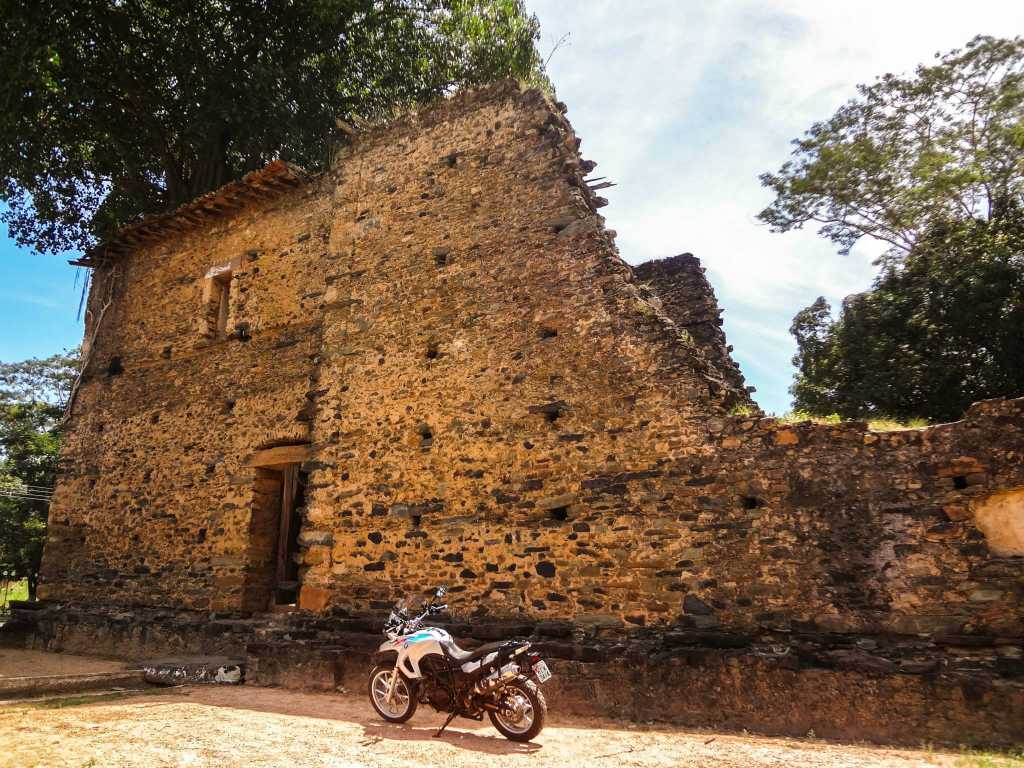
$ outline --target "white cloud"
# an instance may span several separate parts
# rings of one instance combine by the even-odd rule
[[[690,250],[704,262],[725,312],[727,333],[763,407],[777,411],[787,408],[793,346],[786,334],[792,315],[822,294],[835,304],[845,295],[867,288],[875,271],[870,262],[880,249],[867,244],[840,258],[831,244],[809,231],[775,236],[754,219],[770,198],[759,185],[758,173],[778,168],[789,152],[789,141],[853,96],[855,85],[888,71],[907,71],[979,33],[1008,36],[1024,33],[1024,3],[983,0],[968,4],[919,0],[864,0],[856,4],[811,0],[720,0],[606,1],[526,0],[542,21],[543,49],[568,31],[570,43],[555,53],[548,70],[583,142],[583,155],[600,163],[597,173],[620,184],[606,193],[612,204],[603,211],[625,257],[631,264]]]
[[[64,304],[53,298],[41,295],[22,292],[2,292],[0,297],[7,301],[30,304],[46,308],[62,310],[66,308]]]

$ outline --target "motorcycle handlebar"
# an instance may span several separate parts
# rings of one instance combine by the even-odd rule
[[[441,605],[429,604],[422,613],[417,616],[408,618],[403,614],[397,614],[393,613],[392,617],[396,620],[387,622],[385,626],[385,632],[393,631],[397,634],[404,634],[418,628],[424,618],[431,614],[439,613],[448,609],[448,604],[439,604]]]

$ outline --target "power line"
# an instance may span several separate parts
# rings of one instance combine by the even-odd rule
[[[26,493],[21,493],[4,491],[0,491],[0,496],[10,498],[45,501],[50,501],[52,497],[48,495],[37,495]]]

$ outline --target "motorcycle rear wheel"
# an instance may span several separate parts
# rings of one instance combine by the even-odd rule
[[[412,717],[416,710],[418,702],[414,685],[409,681],[390,663],[386,663],[375,666],[369,675],[368,692],[371,703],[376,712],[386,721],[394,723],[403,723]],[[399,675],[393,701],[388,702],[387,695],[393,675]]]
[[[498,700],[499,710],[488,712],[492,724],[505,738],[519,742],[528,742],[537,736],[544,727],[547,713],[546,699],[535,681],[520,676],[500,691]]]

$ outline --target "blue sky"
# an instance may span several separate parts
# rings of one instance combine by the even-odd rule
[[[794,314],[822,294],[836,307],[844,296],[868,288],[875,271],[870,263],[882,249],[867,242],[845,258],[813,231],[773,235],[754,218],[770,199],[757,180],[760,173],[778,168],[790,152],[789,142],[855,95],[855,86],[887,71],[906,72],[980,33],[1008,37],[1024,33],[1024,2],[980,0],[968,3],[933,0],[786,1],[772,0],[627,0],[605,1],[525,0],[541,21],[543,54],[566,32],[570,39],[552,56],[548,70],[582,144],[583,157],[597,161],[596,176],[607,176],[619,185],[603,192],[612,203],[602,211],[626,261],[633,264],[688,251],[701,258],[724,310],[725,330],[748,382],[758,387],[755,398],[768,413],[788,411],[794,345],[787,331]]]
[[[928,0],[861,0],[855,4],[828,0],[578,0],[526,0],[541,21],[544,53],[566,32],[570,39],[553,55],[548,69],[582,143],[583,155],[600,163],[595,173],[619,183],[604,193],[612,202],[603,212],[625,258],[630,264],[689,251],[702,259],[725,312],[725,330],[749,383],[757,387],[756,399],[769,413],[788,410],[794,346],[787,332],[793,314],[823,294],[835,305],[845,296],[869,286],[878,248],[867,243],[844,258],[811,231],[776,236],[757,223],[754,216],[769,200],[757,179],[759,172],[776,169],[787,157],[790,141],[853,95],[855,86],[887,71],[907,71],[979,33],[1006,36],[1024,34],[1024,3],[1012,0],[975,0],[969,3]],[[79,343],[82,331],[76,317],[82,276],[60,256],[34,256],[5,238],[0,246],[0,361],[44,356]]]
[[[4,230],[0,246],[0,361],[12,361],[45,356],[79,345],[83,330],[77,314],[85,270],[67,265],[68,256],[41,256],[17,247]]]

